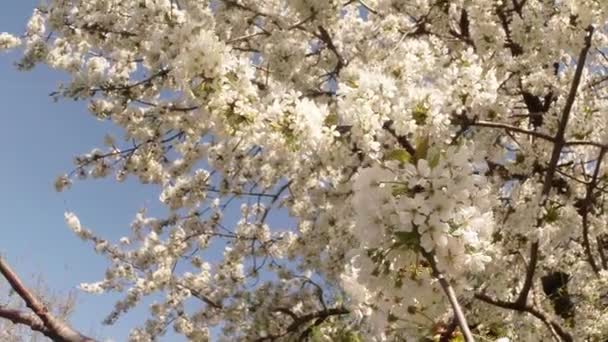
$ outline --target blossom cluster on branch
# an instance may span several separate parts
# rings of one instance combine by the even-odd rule
[[[22,37],[0,33],[0,49],[22,47],[21,70],[44,64],[71,75],[52,96],[87,101],[92,115],[122,128],[123,137],[106,137],[101,146],[75,158],[75,168],[56,180],[57,191],[66,190],[76,179],[114,177],[119,183],[129,176],[159,189],[159,200],[170,212],[166,217],[154,217],[140,210],[121,241],[109,241],[82,224],[75,213],[66,213],[67,226],[112,263],[101,281],[81,285],[92,293],[115,291],[125,294],[105,320],[110,324],[148,297],[161,298],[151,306],[148,319],[130,333],[131,341],[151,341],[172,329],[194,341],[210,339],[264,341],[299,339],[389,341],[430,340],[602,341],[608,338],[608,238],[605,194],[608,181],[604,159],[608,146],[606,25],[608,8],[598,0],[455,0],[323,0],[52,0],[35,10]]]

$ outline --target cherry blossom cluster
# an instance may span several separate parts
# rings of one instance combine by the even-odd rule
[[[608,338],[605,297],[608,250],[605,155],[608,150],[606,24],[608,12],[601,1],[513,1],[279,0],[53,0],[35,10],[22,36],[0,33],[0,49],[23,49],[18,66],[25,71],[41,63],[70,76],[52,95],[86,102],[93,118],[112,122],[121,132],[74,159],[74,168],[55,180],[59,192],[86,178],[134,179],[155,189],[165,213],[138,212],[125,236],[113,242],[83,225],[75,213],[66,213],[67,226],[111,262],[101,280],[80,286],[93,294],[114,291],[124,295],[105,320],[111,324],[137,305],[149,305],[149,315],[131,334],[132,341],[151,341],[172,329],[194,341],[213,339],[258,341],[303,340],[527,340],[600,341]]]

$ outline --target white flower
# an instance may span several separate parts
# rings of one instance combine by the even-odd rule
[[[102,287],[103,282],[98,282],[96,283],[83,283],[79,285],[79,288],[84,291],[93,294],[100,294],[104,292],[103,285]]]
[[[318,106],[315,102],[305,98],[297,102],[295,109],[296,122],[301,133],[309,140],[314,143],[313,147],[317,147],[320,142],[321,142],[323,130],[324,120],[327,115],[327,110],[326,106]]]
[[[366,287],[361,284],[358,280],[359,274],[359,270],[355,268],[351,265],[347,267],[347,272],[342,273],[341,277],[342,285],[344,289],[356,302],[361,303],[365,303],[367,300],[369,295]],[[353,258],[359,257],[358,255]]]
[[[129,235],[114,243],[116,236],[101,237],[84,228],[74,213],[64,213],[67,226],[110,261],[103,280],[82,287],[94,292],[113,290],[126,293],[112,314],[114,319],[132,309],[139,302],[157,299],[142,327],[132,329],[132,341],[150,341],[173,323],[177,332],[190,341],[208,341],[211,327],[223,341],[276,336],[298,338],[287,333],[295,317],[281,307],[295,309],[299,317],[341,304],[355,314],[318,326],[320,335],[329,336],[344,323],[360,329],[361,341],[418,340],[451,319],[452,308],[420,252],[429,251],[458,296],[466,300],[466,316],[488,328],[497,318],[510,340],[533,341],[551,340],[551,334],[534,315],[517,315],[507,309],[467,300],[480,291],[505,302],[521,290],[533,237],[540,239],[536,284],[544,270],[559,269],[573,277],[568,286],[577,297],[575,322],[563,328],[580,339],[603,340],[608,324],[599,296],[606,291],[606,279],[595,276],[582,243],[579,200],[587,195],[589,182],[608,127],[608,105],[601,54],[608,46],[607,10],[602,1],[510,2],[497,7],[495,0],[453,1],[436,11],[432,1],[363,0],[213,1],[70,1],[50,0],[44,10],[35,10],[23,36],[24,54],[17,64],[25,70],[41,63],[66,73],[56,97],[89,101],[89,111],[100,120],[111,121],[114,139],[103,139],[106,146],[78,158],[76,172],[59,177],[54,185],[59,191],[69,187],[71,177],[130,179],[147,185],[161,200],[148,206],[160,217],[150,218],[142,211],[134,220]],[[568,121],[564,147],[554,179],[569,186],[542,191],[555,140],[543,137],[555,135],[572,81],[578,66],[585,68]],[[605,205],[599,197],[586,219],[596,264],[601,266],[602,229],[608,225]],[[585,46],[588,24],[595,28],[585,65],[575,60]],[[21,45],[18,37],[0,32],[0,50]],[[544,202],[559,207],[558,217],[539,225],[550,214]],[[597,180],[597,189],[606,188],[603,166]],[[533,122],[539,105],[544,113],[540,127]],[[201,305],[189,306],[195,295]],[[550,300],[538,304],[550,308]]]
[[[431,169],[430,168],[427,160],[423,159],[419,159],[417,163],[417,170],[420,177],[427,178],[429,177]]]
[[[71,181],[68,176],[67,173],[56,178],[54,185],[55,189],[57,192],[61,192],[66,189],[71,185]]]
[[[5,32],[1,32],[3,33],[0,33],[0,50],[11,49],[20,45],[21,43],[20,39],[12,35]]]
[[[380,223],[382,220],[382,213],[379,207],[384,203],[390,200],[390,186],[385,183],[390,182],[396,177],[388,170],[379,167],[363,168],[359,173],[353,186],[354,194],[352,198],[352,204],[357,216],[355,234],[363,244],[371,246],[378,244],[382,239],[384,227]]]
[[[44,34],[45,30],[45,19],[42,15],[41,11],[40,11],[36,9],[28,22],[26,31],[27,35],[34,36],[40,36]]]
[[[108,62],[105,58],[96,56],[90,58],[87,63],[87,70],[90,78],[97,80],[101,78],[106,70],[109,66]]]
[[[66,223],[69,228],[76,233],[79,233],[82,229],[80,221],[78,218],[74,213],[70,212],[65,212],[64,215]]]

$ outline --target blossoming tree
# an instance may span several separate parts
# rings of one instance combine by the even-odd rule
[[[18,67],[28,70],[40,62],[72,76],[53,96],[88,101],[91,114],[123,128],[124,136],[106,138],[102,146],[76,158],[73,171],[56,179],[57,191],[65,190],[75,179],[113,177],[119,182],[130,176],[161,190],[159,200],[171,211],[167,217],[153,217],[141,210],[121,241],[108,241],[83,225],[74,213],[66,213],[67,226],[112,262],[100,282],[80,286],[90,292],[118,291],[125,294],[105,320],[109,324],[152,294],[163,299],[151,305],[148,319],[130,333],[133,341],[152,341],[170,328],[194,341],[213,339],[232,341],[334,340],[397,341],[431,340],[604,341],[608,335],[608,237],[605,195],[608,179],[604,160],[608,144],[606,5],[599,0],[455,0],[284,0],[54,0],[35,10],[22,37],[0,33],[0,48],[24,48]],[[287,212],[292,220],[272,220],[273,216]]]

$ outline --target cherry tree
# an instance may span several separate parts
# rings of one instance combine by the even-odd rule
[[[312,340],[418,341],[490,340],[543,341],[604,341],[608,336],[608,238],[605,194],[608,181],[604,159],[608,147],[606,6],[599,0],[454,0],[322,0],[52,0],[35,10],[22,36],[0,33],[0,49],[23,48],[18,67],[26,71],[41,63],[65,72],[71,79],[53,92],[54,97],[87,101],[91,115],[122,128],[123,136],[108,136],[99,147],[75,158],[75,167],[55,181],[58,192],[67,189],[78,179],[112,177],[119,183],[130,176],[159,189],[159,200],[171,214],[158,217],[141,209],[120,241],[109,241],[81,222],[75,213],[64,213],[68,227],[112,263],[99,282],[82,284],[81,289],[94,293],[114,291],[125,294],[105,320],[109,325],[147,298],[156,297],[146,321],[131,331],[131,341],[152,341],[171,329],[191,340],[259,341]],[[291,220],[273,219],[288,212]]]

